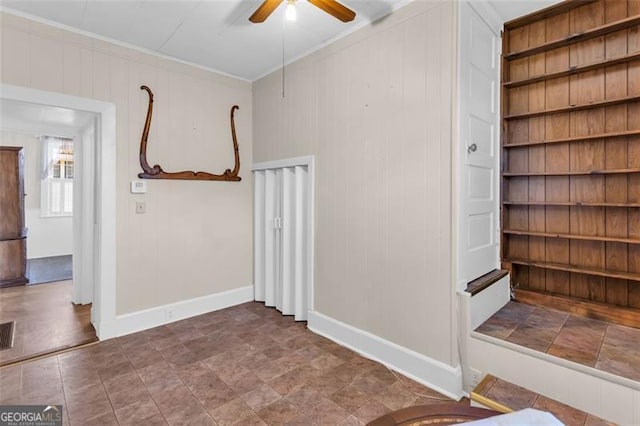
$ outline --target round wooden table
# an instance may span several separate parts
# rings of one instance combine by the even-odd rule
[[[410,407],[389,413],[374,420],[367,425],[370,426],[400,426],[445,425],[450,425],[482,419],[502,414],[504,414],[496,411],[481,408],[450,404],[445,405],[427,405]]]

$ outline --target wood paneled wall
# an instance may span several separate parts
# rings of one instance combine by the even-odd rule
[[[633,308],[640,307],[640,0],[570,0],[557,7],[505,24],[503,72],[502,254],[505,267],[511,268],[513,284],[528,290]]]

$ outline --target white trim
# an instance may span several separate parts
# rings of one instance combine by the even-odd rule
[[[63,24],[34,15],[0,5],[0,13],[6,13],[47,25],[77,34],[92,38],[126,48],[156,57],[169,60],[193,67],[202,70],[218,74],[227,77],[243,81],[249,83],[253,82],[252,80],[234,75],[209,67],[184,60],[152,50],[128,43],[87,31]]]
[[[438,361],[367,332],[314,311],[309,312],[308,328],[314,332],[330,339],[341,345],[360,353],[366,357],[379,362],[395,371],[443,394],[457,400],[463,397],[461,366],[453,367],[442,362]]]
[[[100,174],[95,176],[97,193],[96,226],[94,235],[85,236],[95,243],[97,254],[95,265],[94,299],[92,309],[92,322],[100,339],[107,339],[114,336],[105,331],[115,319],[116,307],[116,227],[115,223],[116,207],[116,193],[115,189],[116,173],[116,109],[114,104],[96,100],[0,83],[0,97],[6,99],[92,112],[99,114],[101,119],[97,133],[99,137],[96,149],[96,170]]]
[[[252,166],[252,171],[261,170],[275,169],[279,168],[299,166],[312,166],[314,162],[314,156],[304,156],[277,160],[264,162],[256,163]]]
[[[504,341],[474,332],[469,340],[470,346],[470,366],[485,373],[490,374],[562,403],[617,424],[630,425],[640,424],[640,405],[640,388],[639,383],[625,378]]]
[[[164,305],[127,314],[117,316],[114,328],[111,332],[114,336],[121,336],[159,326],[180,320],[207,313],[237,305],[243,303],[253,301],[253,285],[243,287],[222,292]]]
[[[493,29],[493,31],[499,36],[501,32],[503,27],[503,20],[493,6],[488,1],[484,0],[465,0],[477,13],[484,22]]]
[[[310,155],[285,159],[256,163],[251,167],[251,171],[275,169],[287,167],[303,166],[307,166],[310,189],[309,194],[310,222],[309,259],[308,257],[309,273],[309,281],[310,283],[308,297],[308,302],[309,312],[315,309],[314,301],[315,285],[315,234],[316,230],[315,225],[315,156]]]

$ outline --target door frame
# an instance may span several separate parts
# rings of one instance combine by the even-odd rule
[[[94,262],[84,262],[93,266],[93,302],[91,314],[93,324],[99,339],[104,340],[115,336],[116,304],[116,224],[115,219],[116,207],[116,108],[114,104],[102,101],[7,84],[0,84],[0,98],[37,104],[92,112],[98,115],[96,136],[94,140],[95,146],[95,166],[92,174],[95,178],[95,197],[83,197],[82,205],[95,210],[95,216],[93,232],[81,232],[83,243],[95,248]],[[74,221],[74,232],[78,229]]]

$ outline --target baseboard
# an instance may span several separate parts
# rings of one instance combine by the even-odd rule
[[[127,314],[116,316],[115,322],[108,327],[102,327],[98,337],[102,340],[125,335],[203,314],[251,301],[253,300],[254,292],[253,285],[248,286],[200,297],[164,305]]]
[[[315,311],[310,311],[308,317],[308,328],[314,332],[353,350],[368,358],[380,362],[393,370],[445,395],[457,400],[463,397],[461,367],[453,367],[406,348],[365,331],[334,319]]]

